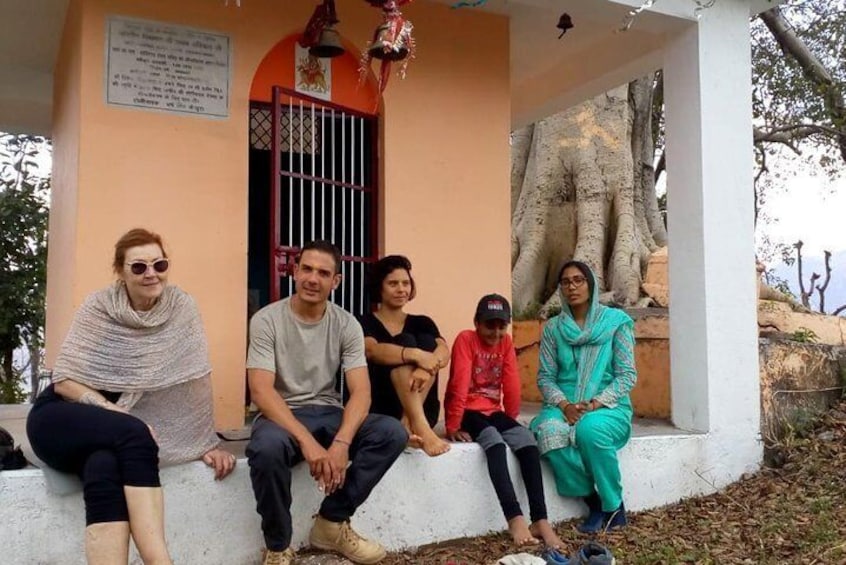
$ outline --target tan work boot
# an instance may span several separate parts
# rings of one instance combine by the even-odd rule
[[[325,550],[338,552],[355,563],[367,565],[377,563],[385,557],[386,551],[379,543],[366,539],[352,529],[349,521],[339,522],[332,522],[318,515],[312,528],[309,537],[310,544],[314,547]]]
[[[290,565],[292,564],[295,553],[293,549],[289,547],[280,552],[274,551],[267,549],[264,551],[264,555],[262,565]]]

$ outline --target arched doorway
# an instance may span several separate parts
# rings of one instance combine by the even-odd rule
[[[332,59],[311,60],[297,48],[298,33],[281,41],[268,52],[254,76],[250,96],[248,289],[251,308],[256,308],[293,293],[293,282],[290,276],[294,256],[303,244],[314,239],[328,239],[341,248],[343,283],[333,294],[332,300],[355,314],[362,314],[367,307],[364,278],[366,264],[374,259],[377,252],[378,172],[379,168],[377,145],[379,130],[377,110],[379,95],[373,76],[359,86],[358,53],[345,41],[346,54]]]

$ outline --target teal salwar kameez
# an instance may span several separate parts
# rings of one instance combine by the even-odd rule
[[[542,334],[537,382],[544,401],[541,412],[529,425],[537,437],[541,456],[552,466],[558,494],[569,497],[587,497],[596,492],[600,498],[603,512],[612,512],[620,507],[622,500],[622,485],[617,453],[628,441],[631,435],[632,409],[629,394],[635,383],[633,320],[622,311],[600,305],[594,288],[584,326],[579,327],[565,301],[560,315],[548,321]],[[571,403],[588,402],[595,399],[602,407],[586,413],[573,426],[569,425],[559,405],[563,402]]]

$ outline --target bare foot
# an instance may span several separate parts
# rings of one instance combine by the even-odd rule
[[[518,546],[536,545],[541,542],[536,538],[535,538],[522,515],[519,515],[508,521],[508,528],[514,543]]]
[[[409,438],[407,444],[408,448],[422,449],[424,445],[421,437],[415,434],[409,432]]]
[[[445,453],[450,450],[450,444],[439,437],[433,432],[419,435],[422,441],[422,448],[427,455],[434,457]]]
[[[529,529],[532,535],[543,540],[546,546],[553,548],[560,551],[564,550],[564,542],[559,538],[551,524],[546,519],[542,519],[532,523]]]

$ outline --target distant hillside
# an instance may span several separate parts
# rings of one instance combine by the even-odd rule
[[[826,291],[826,311],[830,312],[842,305],[846,304],[846,249],[832,255],[830,263],[832,270],[831,280]],[[791,266],[780,264],[775,269],[775,275],[788,281],[791,290],[795,296],[799,297],[799,289],[797,269],[795,264]],[[824,277],[825,270],[823,257],[810,256],[803,258],[803,272],[806,286],[811,275],[814,271]],[[812,298],[812,306],[816,311],[818,304],[816,291]]]

